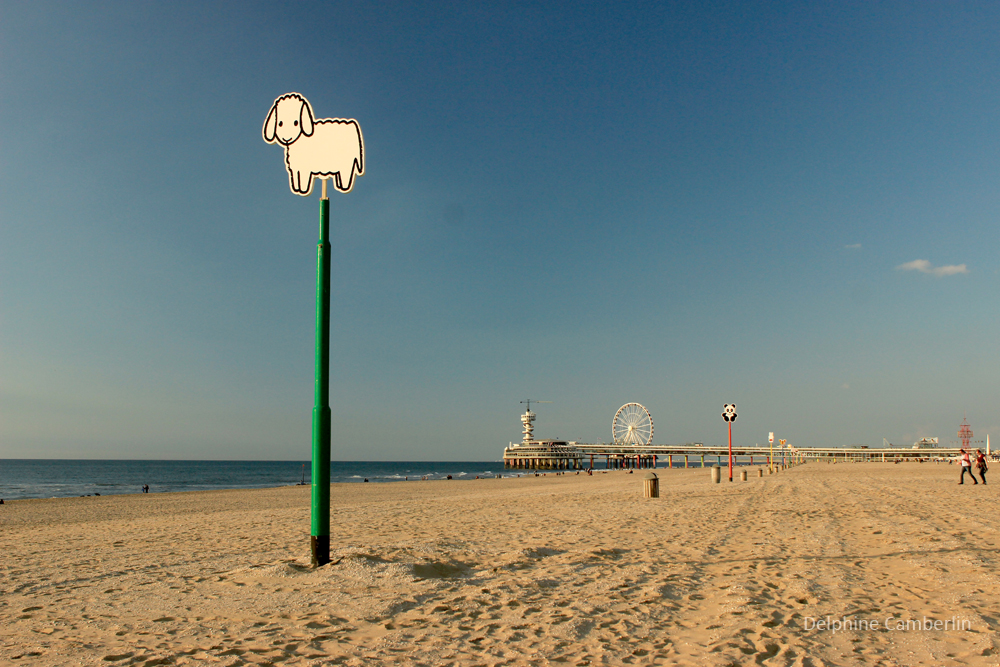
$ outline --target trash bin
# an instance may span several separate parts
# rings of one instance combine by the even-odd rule
[[[721,470],[720,466],[716,465],[711,467],[711,478],[713,483],[721,483]]]
[[[658,482],[658,478],[656,474],[652,472],[648,472],[644,477],[643,483],[644,495],[645,498],[659,498]]]

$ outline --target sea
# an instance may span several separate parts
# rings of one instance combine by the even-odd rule
[[[126,460],[52,460],[0,459],[0,499],[50,498],[138,493],[148,484],[150,493],[229,489],[264,488],[310,483],[310,463],[301,461],[188,461]],[[349,462],[333,461],[331,465],[331,483],[384,483],[408,480],[431,479],[473,479],[477,477],[493,477],[503,472],[503,462]]]
[[[193,461],[0,459],[0,499],[50,498],[138,493],[148,484],[150,493],[229,489],[266,488],[311,483],[310,463],[303,461]],[[502,461],[482,462],[438,462],[332,461],[331,466],[331,483],[382,483],[426,479],[473,479],[477,477],[518,476],[530,471],[504,469]],[[734,457],[734,465],[746,465],[747,461]],[[683,463],[675,459],[673,467],[682,467]],[[661,460],[658,467],[666,467],[666,461]]]

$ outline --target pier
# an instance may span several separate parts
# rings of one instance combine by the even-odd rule
[[[521,416],[523,440],[519,443],[510,443],[504,450],[503,460],[505,469],[524,470],[645,469],[666,465],[666,467],[704,467],[728,462],[729,446],[707,446],[698,442],[681,445],[638,443],[586,443],[558,440],[537,440],[532,436],[536,415],[529,409]],[[769,465],[804,462],[808,460],[832,463],[843,462],[901,462],[947,460],[959,456],[961,449],[931,446],[899,447],[810,447],[796,446],[774,447],[756,444],[752,446],[732,446],[733,461],[739,465]],[[991,453],[987,444],[986,454],[989,458]]]
[[[636,469],[653,468],[664,464],[668,467],[703,467],[723,464],[728,461],[729,449],[725,446],[654,445],[627,445],[582,443],[561,441],[536,441],[529,443],[513,443],[504,450],[504,465],[506,469],[547,470],[596,469]],[[803,462],[807,460],[833,462],[899,462],[949,459],[959,456],[959,448],[872,448],[796,447],[789,449],[773,448],[775,462]],[[734,447],[732,451],[734,460],[738,458],[741,465],[771,465],[772,450],[768,446]]]

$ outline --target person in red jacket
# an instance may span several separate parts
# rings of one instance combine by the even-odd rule
[[[979,472],[980,477],[984,485],[986,484],[985,473],[988,469],[985,457],[981,450],[977,449],[976,452],[976,460],[975,465]]]

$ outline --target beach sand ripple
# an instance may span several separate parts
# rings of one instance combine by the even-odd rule
[[[16,501],[0,506],[0,664],[7,665],[673,665],[997,665],[1000,596],[996,572],[998,532],[988,517],[995,500],[991,486],[957,488],[955,467],[931,464],[810,464],[746,482],[711,484],[706,469],[660,471],[661,498],[643,500],[641,476],[621,472],[482,480],[336,485],[331,490],[332,563],[316,570],[308,566],[309,487]],[[966,630],[884,628],[886,621],[968,621]],[[824,618],[877,620],[880,627],[834,631],[809,626]]]

